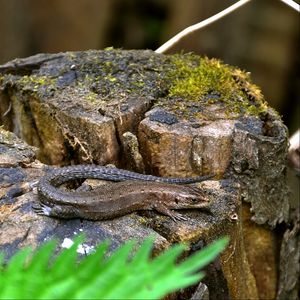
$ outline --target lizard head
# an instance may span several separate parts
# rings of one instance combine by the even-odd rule
[[[206,195],[199,189],[195,187],[189,186],[182,186],[181,190],[171,195],[172,197],[172,203],[173,209],[190,209],[201,208],[208,205],[210,201]]]

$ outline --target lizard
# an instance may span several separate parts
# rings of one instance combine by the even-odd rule
[[[181,184],[186,184],[199,182],[210,178],[214,176],[199,176],[187,178],[172,178],[141,174],[116,168],[93,165],[78,165],[68,167],[58,168],[41,178],[37,187],[40,204],[36,204],[33,208],[38,214],[62,218],[80,218],[94,220],[100,220],[109,219],[130,213],[139,210],[155,210],[170,217],[174,220],[185,220],[183,216],[173,211],[175,209],[200,208],[206,206],[209,202],[201,190],[193,186],[184,186]],[[92,191],[82,192],[63,191],[58,187],[68,181],[78,179],[86,179],[88,178],[99,179],[112,181]]]

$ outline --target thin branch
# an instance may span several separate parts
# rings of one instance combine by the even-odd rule
[[[300,12],[300,5],[294,1],[292,0],[279,0],[281,1],[287,5],[291,7],[297,11],[298,12]]]
[[[173,46],[178,42],[184,37],[199,29],[204,27],[220,19],[229,14],[240,7],[244,5],[251,0],[241,0],[236,3],[222,11],[211,17],[203,21],[185,28],[184,30],[180,32],[156,50],[154,51],[157,53],[163,53]]]
[[[8,109],[3,113],[2,117],[5,117],[11,110],[12,106],[12,102],[10,101]]]
[[[252,0],[241,0],[236,3],[215,15],[207,19],[196,24],[190,26],[186,28],[180,32],[168,41],[161,46],[154,52],[158,53],[163,53],[165,52],[172,47],[177,43],[184,37],[194,32],[195,31],[205,27],[210,24],[224,17],[245,4]],[[281,1],[292,8],[299,12],[300,12],[300,5],[294,1],[292,0],[279,0]]]
[[[288,153],[288,159],[290,166],[292,166],[298,173],[300,176],[300,129],[298,129],[297,132],[295,132],[289,140],[290,144],[289,150]]]

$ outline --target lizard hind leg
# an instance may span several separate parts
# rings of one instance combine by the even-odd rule
[[[72,206],[68,205],[57,205],[49,206],[43,203],[35,203],[32,207],[35,212],[40,215],[45,215],[45,216],[62,218],[66,219],[77,218],[81,217],[80,213],[78,209]]]

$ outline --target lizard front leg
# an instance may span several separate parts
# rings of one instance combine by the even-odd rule
[[[158,212],[164,215],[168,216],[175,222],[180,221],[184,221],[189,220],[181,214],[176,212],[175,211],[170,209],[165,205],[162,203],[157,203],[153,205],[153,208]]]

